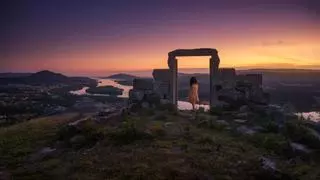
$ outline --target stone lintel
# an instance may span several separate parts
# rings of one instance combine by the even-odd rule
[[[169,57],[182,56],[210,56],[215,55],[219,52],[215,49],[207,48],[200,48],[198,49],[179,49],[172,51],[168,53]]]

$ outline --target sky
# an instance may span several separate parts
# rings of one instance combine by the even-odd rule
[[[168,52],[177,49],[200,48],[214,48],[218,50],[221,61],[221,67],[252,68],[297,68],[320,69],[320,0],[171,0],[54,0],[5,0],[1,6],[0,49],[0,72],[33,72],[46,69],[69,74],[102,74],[113,71],[134,71],[158,68],[167,68],[167,60]],[[191,57],[178,59],[179,68],[203,68],[208,67],[208,57]]]

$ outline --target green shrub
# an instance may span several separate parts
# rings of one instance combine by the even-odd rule
[[[66,140],[70,138],[79,133],[80,133],[80,130],[74,126],[64,125],[66,126],[61,127],[58,131],[56,137],[57,135],[57,140],[62,141]]]
[[[205,112],[205,108],[203,107],[199,107],[198,112],[203,113]]]
[[[286,123],[285,124],[285,133],[292,141],[300,143],[306,145],[311,148],[318,149],[320,149],[320,142],[318,138],[314,135],[311,133],[310,129],[303,124],[303,122],[295,121],[291,121]]]
[[[249,142],[253,143],[256,147],[266,149],[268,152],[278,154],[286,154],[290,149],[288,141],[285,138],[285,137],[279,134],[269,133],[260,133],[262,134],[257,134],[253,136],[249,136]]]
[[[163,125],[155,124],[150,127],[147,128],[151,131],[152,135],[159,136],[157,137],[162,137],[166,135],[166,132],[162,126]]]
[[[160,104],[158,108],[160,109],[158,110],[164,110],[162,111],[167,110],[170,112],[177,112],[178,110],[176,105],[170,103],[168,104]]]
[[[66,146],[78,148],[95,145],[94,144],[98,141],[104,138],[104,134],[103,130],[94,122],[89,120],[87,121],[81,122],[77,127],[68,125],[66,125],[60,128],[56,135],[56,140],[64,142],[65,147]],[[69,141],[75,137],[83,137],[84,140],[81,141],[81,144],[77,144],[75,147],[74,144]]]
[[[212,144],[214,142],[212,138],[209,136],[202,136],[197,139],[197,143],[202,144]]]
[[[125,121],[124,121],[120,127],[113,132],[109,133],[109,136],[113,143],[117,145],[129,144],[136,141],[141,140],[151,140],[153,137],[149,134],[140,130],[136,127],[136,123],[134,120],[130,119],[129,119]]]
[[[211,107],[210,110],[210,114],[214,115],[218,115],[218,116],[222,115],[223,111],[223,108],[221,107]]]
[[[277,123],[273,121],[266,121],[268,122],[264,123],[263,127],[264,127],[266,132],[271,133],[277,133],[279,132],[279,128]]]
[[[223,124],[216,123],[216,120],[212,119],[207,120],[209,119],[205,120],[201,120],[198,124],[197,127],[203,128],[207,128],[212,129],[219,130],[219,131],[224,129],[227,126]]]
[[[155,115],[154,119],[156,120],[163,121],[167,120],[168,118],[165,113],[160,113],[156,115]]]
[[[141,109],[139,112],[140,115],[145,116],[151,116],[155,115],[155,110],[150,108],[146,109]]]

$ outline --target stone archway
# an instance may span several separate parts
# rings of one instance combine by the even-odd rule
[[[177,105],[178,97],[177,77],[178,75],[178,61],[176,57],[191,56],[212,56],[209,60],[210,76],[210,106],[213,107],[217,105],[217,95],[215,86],[216,86],[220,61],[218,54],[218,51],[215,49],[205,48],[201,48],[199,49],[179,49],[172,51],[168,53],[168,64],[170,71],[171,76],[170,83],[170,100],[173,104]]]

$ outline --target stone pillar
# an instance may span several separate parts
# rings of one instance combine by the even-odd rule
[[[218,79],[218,73],[219,68],[220,60],[218,56],[218,54],[214,55],[212,55],[210,59],[210,106],[213,107],[217,106],[218,102],[216,86]]]
[[[172,103],[172,104],[177,105],[178,96],[177,83],[177,71],[178,67],[177,60],[174,56],[169,56],[168,60],[168,64],[170,69],[171,76],[170,83],[170,99]]]

